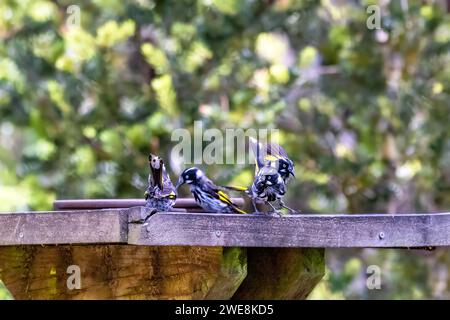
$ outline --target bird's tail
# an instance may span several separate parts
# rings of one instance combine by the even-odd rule
[[[235,205],[234,210],[238,213],[242,214],[246,214],[248,213],[238,207],[236,206]]]

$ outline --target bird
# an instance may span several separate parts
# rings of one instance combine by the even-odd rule
[[[285,205],[282,199],[287,191],[287,184],[291,175],[295,178],[294,169],[294,163],[288,156],[285,150],[277,144],[273,143],[262,144],[254,138],[250,136],[249,143],[255,157],[255,174],[253,182],[249,188],[237,186],[224,186],[223,189],[245,192],[252,200],[253,207],[256,213],[261,213],[257,208],[257,203],[263,203],[271,207],[273,214],[280,215],[280,211],[283,207],[287,209],[292,213],[298,213],[298,210],[292,209]]]
[[[222,186],[223,189],[244,192],[251,198],[254,211],[257,214],[261,214],[256,205],[262,203],[268,205],[272,210],[270,214],[282,216],[280,210],[284,208],[288,209],[292,213],[297,213],[297,211],[286,206],[282,200],[286,192],[286,185],[274,162],[268,162],[260,168],[255,176],[252,184],[250,187],[230,186]]]
[[[256,164],[255,173],[255,177],[258,171],[267,161],[274,162],[277,167],[278,172],[281,176],[285,183],[287,184],[291,175],[295,178],[294,167],[294,163],[289,157],[286,152],[284,148],[279,145],[275,143],[270,143],[263,144],[253,137],[249,137],[249,145],[253,152],[255,159]]]
[[[207,177],[203,171],[196,167],[192,167],[184,170],[180,176],[176,186],[176,190],[184,184],[188,184],[197,204],[207,211],[222,213],[233,213],[246,214],[246,212],[240,209],[221,188],[217,186]]]
[[[274,213],[278,213],[278,210],[284,207],[292,210],[284,205],[282,199],[286,192],[286,185],[281,175],[273,164],[273,162],[267,162],[264,166],[259,169],[248,192],[250,195],[255,212],[258,212],[256,204],[261,202],[270,206]]]
[[[173,184],[165,167],[163,159],[156,155],[150,154],[148,158],[150,169],[150,173],[148,179],[148,187],[145,193],[146,206],[156,209],[158,211],[170,211],[173,207],[177,199],[176,189]]]

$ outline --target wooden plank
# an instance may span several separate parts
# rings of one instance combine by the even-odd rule
[[[266,247],[308,247],[331,248],[366,247],[409,247],[450,246],[450,213],[428,214],[367,214],[349,215],[345,214],[331,215],[304,214],[279,217],[272,217],[260,215],[157,213],[146,220],[145,224],[130,224],[128,242],[132,244],[145,245],[173,245],[218,246]]]
[[[108,210],[85,211],[81,212],[77,211],[20,213],[0,214],[0,246],[11,245],[36,244],[64,244],[77,243],[81,244],[88,243],[127,243],[128,214],[126,210],[116,209],[110,209]]]
[[[54,210],[71,210],[94,209],[119,208],[127,208],[141,206],[145,206],[145,200],[141,199],[75,199],[71,200],[58,200],[54,202]],[[192,198],[180,198],[176,200],[175,208],[199,208],[194,199]],[[244,198],[231,198],[238,206],[244,206]]]
[[[316,215],[308,214],[273,217],[258,215],[210,214],[204,213],[157,213],[149,217],[151,210],[144,207],[136,207],[127,209],[120,209],[0,214],[0,245],[94,243],[126,243],[142,245],[162,245],[254,247],[411,247],[450,246],[450,213],[428,214],[402,214]]]

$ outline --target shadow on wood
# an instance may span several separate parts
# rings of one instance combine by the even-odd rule
[[[286,299],[305,299],[323,277],[325,272],[324,249],[292,248],[252,248],[247,250],[248,271],[248,275],[232,299],[249,299],[264,300],[273,299],[277,300]]]
[[[246,275],[245,250],[237,248],[222,249],[221,247],[153,247],[122,245],[95,245],[75,246],[66,245],[62,246],[12,246],[0,247],[0,277],[16,299],[206,299],[230,299]],[[68,290],[67,283],[68,277],[67,268],[72,265],[78,265],[81,270],[81,289]]]

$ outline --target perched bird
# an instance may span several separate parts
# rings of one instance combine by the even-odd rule
[[[269,161],[274,163],[277,167],[278,172],[281,176],[286,184],[288,181],[291,175],[295,178],[294,169],[294,163],[288,156],[284,148],[279,145],[274,143],[270,143],[264,144],[260,142],[256,139],[250,136],[249,140],[249,144],[252,150],[255,157],[256,166],[255,171],[255,176],[256,176],[260,167],[265,165]]]
[[[201,170],[195,167],[184,170],[180,177],[175,189],[178,189],[182,184],[187,184],[190,186],[190,190],[199,206],[208,211],[224,213],[238,213],[245,214],[246,212],[238,208],[236,204],[233,203],[228,195],[211,181]]]
[[[280,146],[273,143],[263,144],[250,136],[250,146],[254,154],[256,164],[254,180],[251,187],[247,188],[232,186],[224,186],[225,189],[245,192],[251,198],[255,212],[259,213],[257,207],[257,203],[264,203],[271,207],[274,213],[279,213],[280,209],[285,208],[294,213],[299,212],[286,206],[282,200],[286,192],[286,186],[291,174],[294,178],[294,163],[289,158],[285,150]]]
[[[150,153],[149,158],[150,173],[148,179],[148,183],[149,185],[145,193],[146,206],[149,207],[154,208],[159,211],[170,211],[173,207],[177,198],[176,194],[176,190],[173,185],[167,172],[163,160],[159,157]]]
[[[272,208],[274,213],[278,212],[278,210],[284,207],[292,211],[293,210],[285,206],[282,200],[286,192],[286,185],[282,177],[273,162],[267,162],[264,166],[259,169],[250,188],[247,192],[250,195],[255,212],[258,212],[256,204],[259,203],[263,203],[268,205]]]
[[[257,204],[262,203],[271,207],[272,213],[280,215],[279,209],[285,208],[293,213],[297,213],[297,211],[286,206],[282,200],[286,192],[286,185],[282,177],[278,172],[277,167],[273,162],[268,162],[260,168],[254,178],[252,185],[248,188],[237,186],[224,186],[223,188],[230,190],[244,192],[251,198],[253,207],[255,213],[260,213],[257,207]]]

